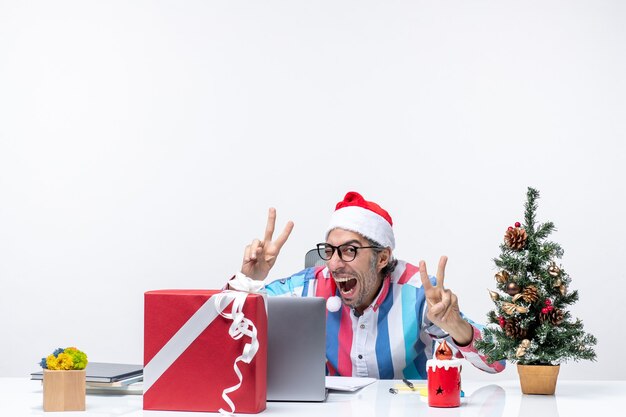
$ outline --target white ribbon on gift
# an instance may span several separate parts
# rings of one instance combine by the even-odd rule
[[[249,364],[254,357],[259,348],[259,344],[257,336],[257,330],[253,322],[244,316],[243,309],[247,294],[242,292],[235,292],[236,297],[233,301],[233,305],[230,314],[224,312],[223,311],[230,302],[230,293],[220,293],[215,296],[218,308],[223,312],[220,313],[225,319],[233,320],[229,330],[229,334],[234,341],[248,335],[251,339],[250,343],[245,344],[242,354],[236,358],[233,364],[233,368],[239,380],[239,382],[233,386],[223,390],[222,397],[231,409],[230,413],[221,408],[219,412],[223,414],[230,414],[235,412],[235,406],[228,394],[233,392],[240,388],[243,381],[243,377],[237,363],[241,361]]]
[[[144,393],[148,391],[151,387],[173,363],[194,341],[218,315],[233,321],[229,329],[229,334],[234,341],[248,335],[251,339],[250,343],[245,344],[241,355],[234,360],[233,368],[240,381],[235,385],[223,390],[222,396],[231,409],[230,413],[220,408],[220,414],[231,414],[235,412],[235,405],[227,395],[239,389],[243,381],[243,377],[237,363],[241,361],[249,364],[258,350],[259,346],[256,327],[252,321],[245,317],[243,309],[248,293],[237,291],[224,291],[209,298],[166,343],[144,368],[144,379],[143,383]],[[231,314],[223,312],[232,300]],[[258,293],[261,289],[248,287],[251,292]]]

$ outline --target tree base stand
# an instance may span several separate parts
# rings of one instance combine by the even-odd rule
[[[560,367],[560,365],[522,365],[518,364],[517,366],[522,392],[524,394],[554,395]]]

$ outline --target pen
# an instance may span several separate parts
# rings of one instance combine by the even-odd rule
[[[415,389],[413,383],[408,380],[409,379],[403,378],[402,380],[410,389],[414,391]]]

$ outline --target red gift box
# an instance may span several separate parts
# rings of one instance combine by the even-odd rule
[[[143,409],[151,410],[207,411],[212,412],[221,410],[233,411],[226,397],[234,404],[234,411],[240,413],[257,413],[266,409],[267,347],[267,314],[264,295],[239,292],[211,290],[161,290],[145,292],[144,341],[144,382]],[[228,332],[234,330],[232,317],[228,317],[236,305],[245,318],[238,326],[246,334],[237,336]],[[252,334],[255,326],[258,349],[248,364],[240,356],[250,356]],[[234,367],[238,368],[241,374],[241,382]]]

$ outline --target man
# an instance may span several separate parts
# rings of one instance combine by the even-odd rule
[[[362,376],[390,379],[406,378],[425,379],[427,374],[425,364],[432,355],[435,339],[444,339],[451,345],[457,357],[463,357],[481,370],[493,373],[503,370],[506,362],[487,363],[474,347],[473,341],[482,336],[478,326],[460,314],[457,296],[444,286],[446,256],[441,257],[436,277],[429,278],[424,261],[420,261],[419,268],[393,257],[395,241],[390,214],[377,204],[366,200],[357,192],[349,192],[337,205],[326,234],[326,242],[317,245],[318,253],[326,262],[326,266],[309,268],[288,278],[272,282],[265,287],[269,295],[319,296],[327,299],[327,366],[329,375]],[[289,221],[279,236],[273,241],[276,217],[276,209],[270,209],[264,239],[256,239],[246,247],[241,272],[231,282],[231,286],[236,287],[236,281],[249,278],[262,282],[267,276],[293,228],[293,223]]]

